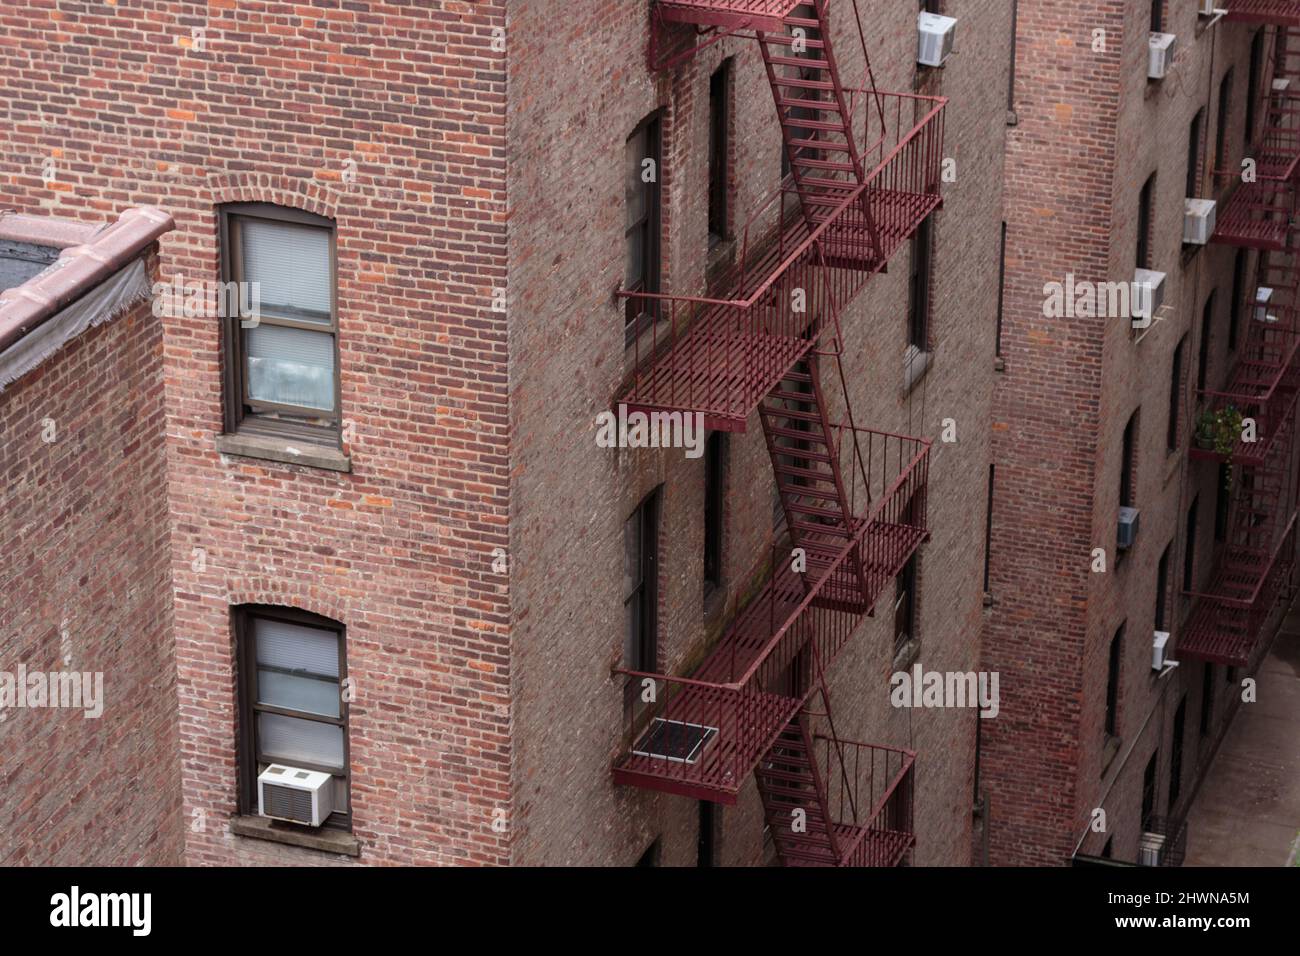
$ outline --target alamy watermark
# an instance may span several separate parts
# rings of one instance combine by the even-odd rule
[[[102,715],[104,706],[103,684],[105,675],[101,672],[59,671],[28,671],[25,664],[19,664],[16,672],[0,671],[0,716],[9,709],[41,709],[50,708],[81,709],[87,718],[96,719]]]
[[[981,718],[995,718],[1000,711],[999,672],[925,672],[918,662],[910,673],[903,671],[894,673],[891,678],[891,704],[897,708],[979,708]]]
[[[217,318],[238,317],[245,328],[257,327],[260,320],[260,282],[228,282],[199,280],[187,283],[179,272],[170,281],[155,283],[152,288],[153,301],[152,310],[155,317]]]
[[[662,411],[649,412],[629,411],[625,404],[619,404],[616,412],[605,410],[596,416],[596,445],[602,448],[684,448],[688,459],[696,459],[703,455],[706,437],[703,413],[698,412]]]

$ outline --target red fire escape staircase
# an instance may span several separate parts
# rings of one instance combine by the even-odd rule
[[[1300,28],[1300,0],[1226,0],[1223,5],[1228,11],[1226,19],[1230,21],[1270,24],[1286,27]]]
[[[827,395],[821,365],[832,358],[842,388],[840,313],[939,204],[944,99],[847,87],[840,82],[826,17],[829,0],[814,0],[812,17],[793,16],[797,3],[774,0],[662,0],[655,7],[660,21],[694,24],[699,34],[755,31],[772,89],[792,174],[746,223],[726,298],[634,293],[657,318],[635,345],[635,370],[620,401],[631,411],[699,413],[708,427],[742,432],[753,413],[759,414],[789,529],[791,553],[772,556],[771,577],[688,677],[618,670],[652,699],[631,714],[613,774],[615,782],[732,805],[748,775],[754,775],[777,852],[786,865],[896,865],[911,848],[912,752],[837,738],[826,690],[826,670],[928,534],[925,515],[930,442],[855,426],[846,395]],[[831,404],[846,410],[843,422],[832,417]]]
[[[1234,467],[1228,536],[1206,592],[1191,594],[1197,603],[1178,643],[1179,656],[1232,666],[1250,667],[1262,634],[1279,601],[1290,595],[1296,544],[1296,499],[1295,450],[1297,397],[1300,391],[1300,242],[1295,221],[1294,181],[1300,158],[1300,117],[1295,92],[1300,92],[1300,51],[1295,50],[1294,24],[1279,22],[1273,58],[1274,77],[1292,80],[1285,90],[1274,90],[1265,96],[1263,146],[1258,149],[1261,177],[1279,203],[1274,211],[1254,223],[1270,222],[1270,241],[1260,243],[1261,231],[1230,220],[1216,235],[1217,241],[1261,249],[1257,282],[1240,306],[1249,318],[1242,354],[1225,391],[1202,394],[1210,410],[1234,409],[1255,423],[1255,441],[1237,440],[1228,456],[1215,449],[1192,447],[1191,457],[1230,462]],[[1257,4],[1233,5],[1238,19],[1261,19],[1266,5],[1276,13],[1283,6],[1300,9],[1300,4]],[[1256,288],[1272,290],[1267,302],[1257,297]],[[1233,202],[1251,186],[1243,183]]]

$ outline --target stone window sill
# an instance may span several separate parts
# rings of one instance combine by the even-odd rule
[[[904,396],[910,394],[923,379],[931,366],[933,352],[922,352],[914,345],[908,345],[904,355]]]
[[[231,817],[230,832],[238,836],[263,840],[323,852],[355,857],[360,857],[360,843],[353,835],[344,831],[325,828],[314,829],[277,822],[264,817],[248,815]]]
[[[897,651],[893,663],[893,672],[905,671],[913,665],[920,656],[921,648],[921,639],[910,639]]]
[[[215,438],[216,449],[222,454],[267,460],[338,472],[350,472],[350,458],[338,449],[309,443],[257,435],[236,434],[219,434]]]

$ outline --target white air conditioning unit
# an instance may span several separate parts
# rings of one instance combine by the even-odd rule
[[[1205,245],[1214,231],[1216,219],[1216,203],[1213,199],[1185,199],[1185,219],[1183,240],[1184,244]]]
[[[1156,867],[1161,865],[1166,838],[1163,834],[1144,832],[1140,837],[1138,861],[1140,865]]]
[[[1153,32],[1149,34],[1149,55],[1148,78],[1155,80],[1163,79],[1167,74],[1172,64],[1175,46],[1175,35],[1171,34]]]
[[[1166,648],[1170,638],[1170,633],[1162,631],[1154,631],[1152,669],[1155,671],[1162,671],[1166,662]]]
[[[1273,289],[1269,287],[1261,287],[1257,288],[1255,296],[1255,319],[1260,322],[1276,321],[1276,318],[1268,315],[1268,307],[1271,302],[1273,295]]]
[[[1216,0],[1199,0],[1199,14],[1203,17],[1211,17],[1221,12],[1227,12],[1216,9]]]
[[[259,815],[311,827],[320,827],[333,811],[334,784],[332,776],[321,772],[271,763],[258,777],[258,801]]]
[[[932,13],[920,12],[918,16],[918,62],[923,65],[933,67],[941,67],[952,52],[957,19]]]
[[[1132,548],[1138,531],[1139,517],[1138,509],[1123,506],[1119,508],[1118,527],[1118,549],[1127,550]]]
[[[1163,304],[1164,286],[1166,277],[1165,273],[1146,269],[1137,269],[1135,273],[1131,308],[1134,328],[1144,328],[1148,327]]]

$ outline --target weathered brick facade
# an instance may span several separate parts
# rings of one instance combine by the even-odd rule
[[[1235,247],[1182,245],[1189,132],[1194,114],[1203,109],[1198,196],[1222,199],[1229,179],[1213,177],[1221,78],[1233,73],[1224,139],[1230,172],[1242,157],[1251,26],[1199,18],[1194,4],[1165,4],[1164,30],[1178,36],[1173,72],[1161,82],[1147,79],[1151,3],[1020,0],[1018,12],[1014,116],[1006,154],[1007,226],[1006,279],[1001,339],[1005,370],[998,386],[993,427],[996,480],[991,591],[994,604],[983,645],[983,667],[1002,673],[1003,717],[985,726],[980,783],[990,798],[989,855],[994,864],[1062,864],[1076,852],[1099,857],[1109,840],[1115,859],[1136,859],[1146,762],[1158,751],[1156,813],[1180,816],[1228,720],[1237,692],[1215,667],[1209,730],[1200,733],[1202,664],[1192,661],[1158,679],[1151,665],[1159,559],[1169,545],[1168,617],[1175,640],[1192,607],[1182,588],[1186,511],[1199,499],[1194,591],[1205,584],[1222,545],[1213,538],[1217,478],[1214,466],[1188,462],[1205,302],[1216,289],[1206,379],[1208,389],[1222,388],[1235,356],[1227,346]],[[1044,311],[1047,283],[1133,281],[1140,191],[1154,172],[1151,267],[1166,273],[1164,319],[1138,338],[1126,318],[1048,318]],[[1123,435],[1131,415],[1139,410],[1133,471],[1140,527],[1135,547],[1117,562],[1115,550]],[[1104,728],[1110,642],[1121,625],[1124,633],[1117,713],[1118,742],[1106,750]],[[1185,341],[1178,448],[1167,450],[1171,368],[1179,340]],[[1185,694],[1187,703],[1180,797],[1169,802],[1173,715]],[[1095,808],[1106,811],[1106,832],[1089,830]],[[1094,548],[1106,549],[1106,573],[1093,572]]]
[[[234,834],[236,718],[232,607],[287,604],[346,624],[355,833],[362,863],[631,864],[657,838],[665,865],[694,863],[698,820],[694,801],[612,785],[609,769],[620,740],[622,524],[644,495],[660,485],[660,667],[681,674],[738,611],[772,546],[772,471],[756,417],[728,442],[723,588],[706,601],[702,584],[703,464],[674,451],[598,449],[593,419],[611,405],[627,372],[620,310],[612,294],[622,281],[624,140],[645,115],[663,109],[664,285],[680,293],[707,289],[708,76],[723,58],[733,56],[731,230],[778,182],[782,154],[772,98],[753,39],[731,38],[666,73],[646,69],[647,5],[631,0],[573,7],[532,0],[475,3],[227,4],[122,2],[6,11],[5,24],[21,44],[0,47],[0,75],[16,78],[6,126],[15,147],[0,157],[0,200],[92,220],[127,203],[165,207],[178,226],[162,245],[162,276],[212,280],[218,269],[216,206],[256,200],[304,209],[336,220],[345,473],[221,454],[221,373],[216,320],[164,319],[171,572],[175,659],[186,863],[345,863],[350,859]],[[872,10],[866,38],[879,87],[949,96],[945,153],[953,162],[935,228],[929,370],[907,387],[908,252],[904,249],[842,318],[848,391],[858,425],[936,438],[930,473],[930,540],[922,560],[918,663],[933,671],[974,671],[982,622],[982,576],[1010,10],[975,0],[951,0],[959,51],[942,70],[916,72],[914,8]],[[968,863],[976,716],[972,710],[895,711],[888,702],[895,655],[888,600],[835,665],[836,726],[842,736],[917,750],[915,863]],[[762,816],[752,783],[722,816],[720,863],[763,862]],[[832,11],[843,76],[863,75],[851,10],[843,3]]]
[[[102,673],[101,715],[73,706],[21,709],[8,700],[0,719],[0,865],[161,865],[179,863],[183,846],[178,768],[175,668],[172,643],[161,328],[148,302],[138,302],[123,314],[76,337],[38,367],[0,391],[0,555],[0,673]],[[156,256],[150,258],[150,274],[156,274]]]

